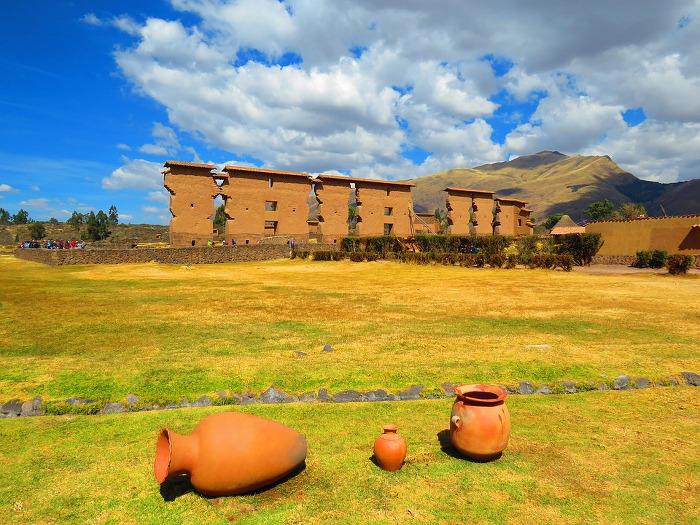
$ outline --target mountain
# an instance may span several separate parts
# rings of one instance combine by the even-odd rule
[[[627,202],[642,203],[650,216],[687,214],[700,212],[700,179],[684,182],[666,184],[642,180],[620,168],[609,156],[568,156],[556,151],[543,151],[534,154],[520,157],[510,161],[484,165],[473,168],[457,168],[413,179],[416,184],[413,194],[415,210],[419,212],[431,212],[436,208],[444,208],[445,195],[443,191],[445,187],[456,186],[496,191],[497,195],[525,200],[534,211],[534,216],[541,220],[554,213],[568,214],[576,221],[582,220],[585,207],[593,201],[607,199],[618,205]]]

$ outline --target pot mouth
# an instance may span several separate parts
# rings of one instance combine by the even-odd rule
[[[493,405],[503,403],[507,396],[507,392],[502,388],[494,385],[476,384],[456,386],[454,390],[460,400],[485,405]]]
[[[168,477],[171,457],[171,445],[169,433],[168,429],[163,429],[159,435],[156,446],[156,454],[154,464],[154,471],[155,477],[158,483],[163,483],[166,479]]]
[[[395,424],[387,424],[383,426],[383,429],[384,433],[396,433],[399,427]]]

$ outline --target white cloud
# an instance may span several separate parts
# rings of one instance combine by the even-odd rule
[[[89,25],[97,26],[101,26],[103,25],[103,21],[93,13],[86,13],[80,20],[85,23]]]
[[[31,208],[35,208],[42,209],[49,207],[49,200],[46,198],[31,198],[33,199],[28,199],[20,201],[20,206],[26,206]]]
[[[9,192],[16,191],[13,187],[9,185],[4,183],[0,183],[0,192]]]
[[[111,175],[102,179],[102,187],[109,190],[132,189],[157,189],[162,187],[163,179],[161,172],[162,168],[161,164],[141,159],[130,159],[125,157],[122,159],[124,165],[114,170]]]
[[[169,204],[170,200],[170,194],[165,190],[161,190],[157,191],[153,191],[148,193],[147,198],[148,200],[165,204]]]
[[[143,206],[142,209],[144,212],[154,214],[160,213],[164,210],[162,208],[154,206]]]
[[[155,144],[144,144],[138,149],[141,153],[158,156],[175,155],[180,148],[180,144],[176,134],[173,129],[158,122],[154,122],[151,134],[154,140]]]
[[[131,147],[127,144],[123,143],[119,143],[116,147],[121,150],[128,151],[132,150],[131,149]]]
[[[163,146],[152,144],[145,144],[139,148],[140,152],[145,154],[163,156],[168,154],[168,150]]]

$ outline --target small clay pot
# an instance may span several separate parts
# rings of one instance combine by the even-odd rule
[[[189,474],[191,483],[199,492],[209,496],[218,496],[247,493],[268,485],[282,478],[296,469],[304,462],[307,451],[306,438],[294,430],[277,422],[248,414],[236,412],[223,412],[203,418],[189,435],[181,435],[167,429],[162,430],[157,441],[154,471],[157,482],[162,483],[169,477],[182,474]]]
[[[401,436],[397,434],[398,427],[393,424],[388,424],[383,427],[383,433],[374,441],[374,455],[375,459],[381,468],[388,471],[397,471],[402,467],[407,451],[407,447],[405,439]]]
[[[493,385],[474,384],[455,387],[457,397],[452,409],[450,425],[450,438],[454,448],[462,454],[478,461],[487,461],[498,458],[508,445],[511,425],[509,413],[505,403],[507,393],[504,389]]]

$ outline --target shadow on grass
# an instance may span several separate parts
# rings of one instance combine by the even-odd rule
[[[502,456],[502,452],[496,455],[488,458],[479,459],[466,456],[457,451],[452,444],[450,437],[450,429],[444,429],[435,434],[440,444],[442,452],[453,458],[464,460],[474,463],[488,463],[498,459]]]
[[[206,499],[215,499],[222,496],[210,496],[198,492],[191,482],[189,475],[184,474],[166,479],[160,486],[160,493],[164,501],[169,502],[173,501],[179,497],[189,493],[193,492]],[[299,466],[282,478],[262,488],[246,493],[247,494],[262,494],[295,477],[306,469],[306,463],[302,462]]]

